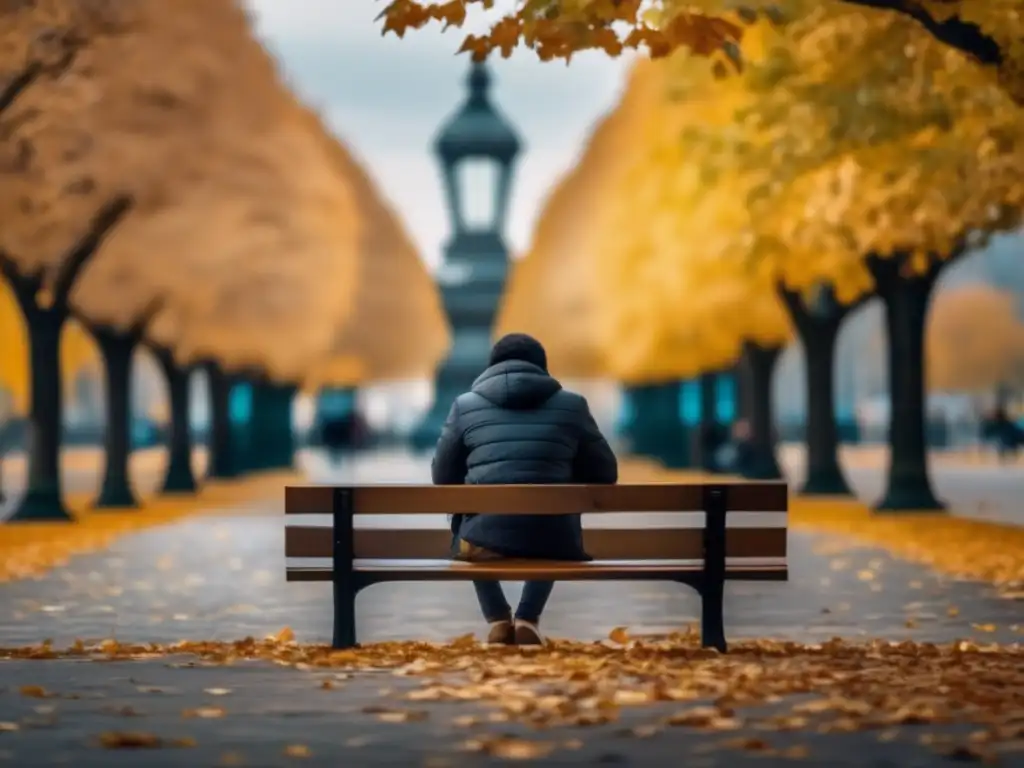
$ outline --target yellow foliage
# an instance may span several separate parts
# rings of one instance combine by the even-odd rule
[[[778,28],[758,22],[757,57],[746,56],[742,73],[722,79],[714,63],[681,52],[658,65],[664,86],[626,152],[632,154],[624,187],[608,190],[618,209],[600,221],[598,276],[606,309],[604,335],[617,360],[611,364],[620,378],[638,380],[717,367],[734,358],[744,337],[775,344],[789,336],[785,321],[772,293],[778,280],[803,291],[823,282],[834,284],[839,301],[850,302],[873,288],[864,256],[906,254],[909,268],[924,270],[935,260],[970,249],[974,237],[1017,225],[1024,207],[1024,113],[973,64],[901,17],[827,3]]]
[[[12,292],[5,282],[0,281],[0,349],[4,350],[0,364],[0,389],[6,390],[11,398],[11,404],[15,413],[24,414],[28,411],[30,392],[29,365],[29,352],[25,324],[19,307]],[[60,352],[62,372],[65,386],[71,386],[77,374],[84,368],[95,368],[99,361],[98,351],[90,335],[76,322],[72,320],[65,327],[62,335]]]
[[[548,198],[541,212],[528,254],[513,264],[497,324],[497,333],[526,332],[542,340],[547,349],[552,371],[578,378],[596,377],[606,373],[600,324],[600,303],[595,265],[602,229],[594,224],[606,215],[611,202],[608,190],[618,189],[623,182],[624,166],[630,156],[627,149],[635,133],[646,119],[645,108],[653,95],[650,64],[643,62],[634,67],[620,105],[598,123],[574,168],[562,178]]]
[[[699,162],[694,162],[680,136],[695,113],[718,131],[729,131],[733,101],[688,93],[684,106],[671,102],[672,70],[664,64],[647,62],[647,90],[628,98],[641,99],[643,120],[624,149],[627,169],[619,183],[604,190],[609,211],[590,226],[597,228],[595,270],[601,313],[599,328],[611,371],[621,381],[640,382],[692,376],[704,371],[722,369],[735,361],[746,338],[767,344],[780,344],[789,338],[788,324],[775,298],[773,275],[749,260],[732,255],[728,258],[707,247],[709,235],[742,232],[747,213],[732,197],[734,190],[709,178]],[[753,242],[746,243],[749,256]]]
[[[383,14],[383,33],[394,32],[401,38],[407,29],[422,27],[434,20],[458,28],[466,21],[468,6],[490,14],[494,21],[487,34],[466,36],[460,50],[480,59],[495,51],[507,58],[521,41],[543,60],[558,58],[569,60],[576,51],[598,49],[617,57],[625,48],[642,49],[656,59],[684,48],[699,55],[719,55],[724,51],[735,61],[739,60],[734,44],[742,39],[745,48],[750,36],[745,26],[762,18],[780,21],[802,16],[815,6],[845,6],[853,12],[872,13],[874,7],[889,7],[889,16],[915,17],[936,27],[944,21],[955,20],[978,27],[966,34],[936,35],[989,67],[1010,97],[1024,104],[1024,4],[1019,0],[923,0],[879,2],[875,0],[747,0],[659,0],[643,3],[639,0],[523,0],[511,14],[493,13],[491,0],[453,0],[431,3],[408,0],[392,0]]]
[[[930,313],[927,330],[927,372],[930,386],[936,390],[971,392],[995,389],[998,385],[1024,386],[1024,326],[1018,318],[1015,296],[987,285],[979,284],[939,291]]]
[[[319,138],[334,168],[352,187],[361,225],[357,248],[356,289],[351,313],[337,329],[324,365],[311,371],[306,383],[321,386],[351,386],[369,381],[407,379],[431,375],[449,346],[447,320],[436,285],[396,213],[386,201],[370,176],[344,145],[328,133],[315,113],[306,110],[305,116],[311,132]]]
[[[991,583],[1001,590],[1018,595],[1024,583],[1024,528],[945,514],[875,515],[864,505],[858,502],[817,501],[801,499],[794,502],[790,513],[794,528],[830,533],[843,537],[843,547],[849,548],[849,539],[884,548],[895,555],[951,575]]]
[[[42,268],[49,281],[96,211],[116,195],[130,195],[134,206],[87,265],[71,299],[76,309],[91,320],[125,327],[162,301],[151,335],[187,360],[214,356],[230,368],[259,367],[278,379],[297,379],[331,347],[335,330],[351,312],[360,223],[352,186],[331,165],[318,135],[312,134],[292,96],[279,80],[273,61],[254,38],[244,11],[232,0],[182,0],[171,7],[157,0],[98,4],[44,0],[7,12],[0,52],[0,79],[6,80],[49,56],[44,46],[18,46],[17,41],[65,36],[74,42],[59,72],[47,67],[5,110],[11,135],[0,148],[0,163],[11,170],[0,189],[0,245],[25,273]]]
[[[788,24],[760,61],[748,60],[744,73],[728,84],[743,89],[748,101],[736,114],[746,130],[725,142],[704,126],[694,148],[718,155],[717,163],[742,169],[746,178],[737,191],[751,210],[754,229],[771,240],[788,283],[803,289],[821,280],[833,281],[848,300],[871,286],[861,261],[863,254],[918,254],[917,268],[927,268],[930,259],[963,251],[972,232],[994,232],[1016,224],[1024,201],[1022,134],[1024,113],[984,75],[981,69],[901,17],[825,4]]]

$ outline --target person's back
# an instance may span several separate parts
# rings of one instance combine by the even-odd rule
[[[584,397],[563,389],[547,372],[544,348],[533,338],[518,333],[501,339],[492,350],[491,364],[475,381],[471,391],[455,399],[433,457],[432,474],[434,484],[611,484],[617,481],[617,460],[595,422]],[[580,515],[456,515],[451,526],[461,553],[494,557],[590,560],[583,548]],[[485,614],[498,612],[486,608],[497,600],[486,586],[476,585]],[[539,610],[527,620],[535,625]],[[505,621],[488,617],[492,624]]]
[[[524,484],[615,483],[617,479],[617,460],[597,427],[584,397],[563,389],[558,381],[546,373],[546,360],[500,359],[479,375],[470,392],[456,398],[433,460],[433,483],[438,484]],[[466,541],[507,557],[532,557],[577,560],[589,559],[582,549],[579,516],[484,515],[456,521],[457,533]],[[528,354],[514,349],[512,353],[524,357]]]

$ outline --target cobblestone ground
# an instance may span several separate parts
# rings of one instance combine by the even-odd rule
[[[474,705],[427,705],[424,720],[398,724],[380,723],[361,709],[403,682],[389,675],[360,675],[330,692],[320,691],[316,674],[254,664],[231,668],[172,669],[166,663],[0,662],[0,756],[18,765],[290,765],[482,765],[494,760],[457,749],[472,734],[452,724],[453,716],[470,713]],[[289,625],[303,643],[330,639],[330,586],[284,582],[283,525],[279,501],[252,508],[252,515],[198,518],[123,538],[105,553],[82,557],[40,579],[0,587],[0,646],[28,644],[51,638],[60,646],[81,637],[166,642],[181,639],[234,639],[271,634]],[[984,585],[953,580],[870,549],[851,550],[825,539],[793,532],[790,539],[791,581],[785,584],[730,584],[726,600],[726,625],[730,637],[771,637],[813,642],[830,638],[947,641],[961,638],[1012,643],[1023,640],[1024,604],[999,598]],[[700,603],[685,587],[647,583],[568,583],[557,586],[544,621],[551,636],[601,639],[615,626],[628,626],[633,635],[668,631],[696,621]],[[643,740],[622,731],[658,718],[654,708],[628,713],[614,726],[530,736],[560,746],[543,760],[550,765],[582,764],[728,766],[745,764],[744,755],[715,748],[723,738],[674,729]],[[469,584],[380,584],[362,593],[358,606],[360,640],[446,639],[483,629]],[[938,764],[936,754],[917,743],[920,732],[910,729],[886,742],[865,734],[772,736],[774,746],[807,745],[816,765],[909,766]],[[331,477],[380,481],[422,481],[425,468],[412,458],[393,457],[353,463],[339,472],[312,458],[307,466],[315,480]],[[139,730],[170,738],[195,739],[195,748],[137,751],[105,750],[95,746],[100,732]],[[208,689],[229,688],[232,694],[212,701],[229,712],[223,719],[182,718],[183,711],[212,703]],[[40,685],[74,699],[31,699],[18,694],[23,685]],[[496,723],[485,727],[490,733],[519,732],[513,727]],[[6,732],[1,722],[20,722],[19,730]],[[775,765],[775,758],[756,757],[757,765]],[[1007,754],[1001,765],[1023,765]]]

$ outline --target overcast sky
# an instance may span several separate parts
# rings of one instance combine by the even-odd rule
[[[374,18],[384,6],[383,0],[247,0],[254,13],[258,33],[278,60],[287,80],[306,102],[321,111],[330,125],[363,162],[398,211],[428,264],[436,264],[448,226],[438,166],[428,147],[437,130],[464,97],[468,58],[454,55],[464,34],[456,29],[442,34],[439,27],[412,32],[403,40],[381,36]],[[528,246],[535,216],[549,188],[573,162],[593,121],[616,102],[626,65],[595,54],[578,57],[571,65],[537,62],[531,52],[523,51],[507,61],[495,59],[493,97],[527,144],[514,181],[508,233],[511,247],[518,252]]]

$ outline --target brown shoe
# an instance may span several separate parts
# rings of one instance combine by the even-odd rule
[[[491,623],[487,639],[487,644],[504,645],[513,645],[516,641],[516,631],[511,621],[504,620]]]
[[[544,638],[536,624],[520,619],[515,619],[514,638],[516,645],[525,646],[541,646],[545,644]]]

